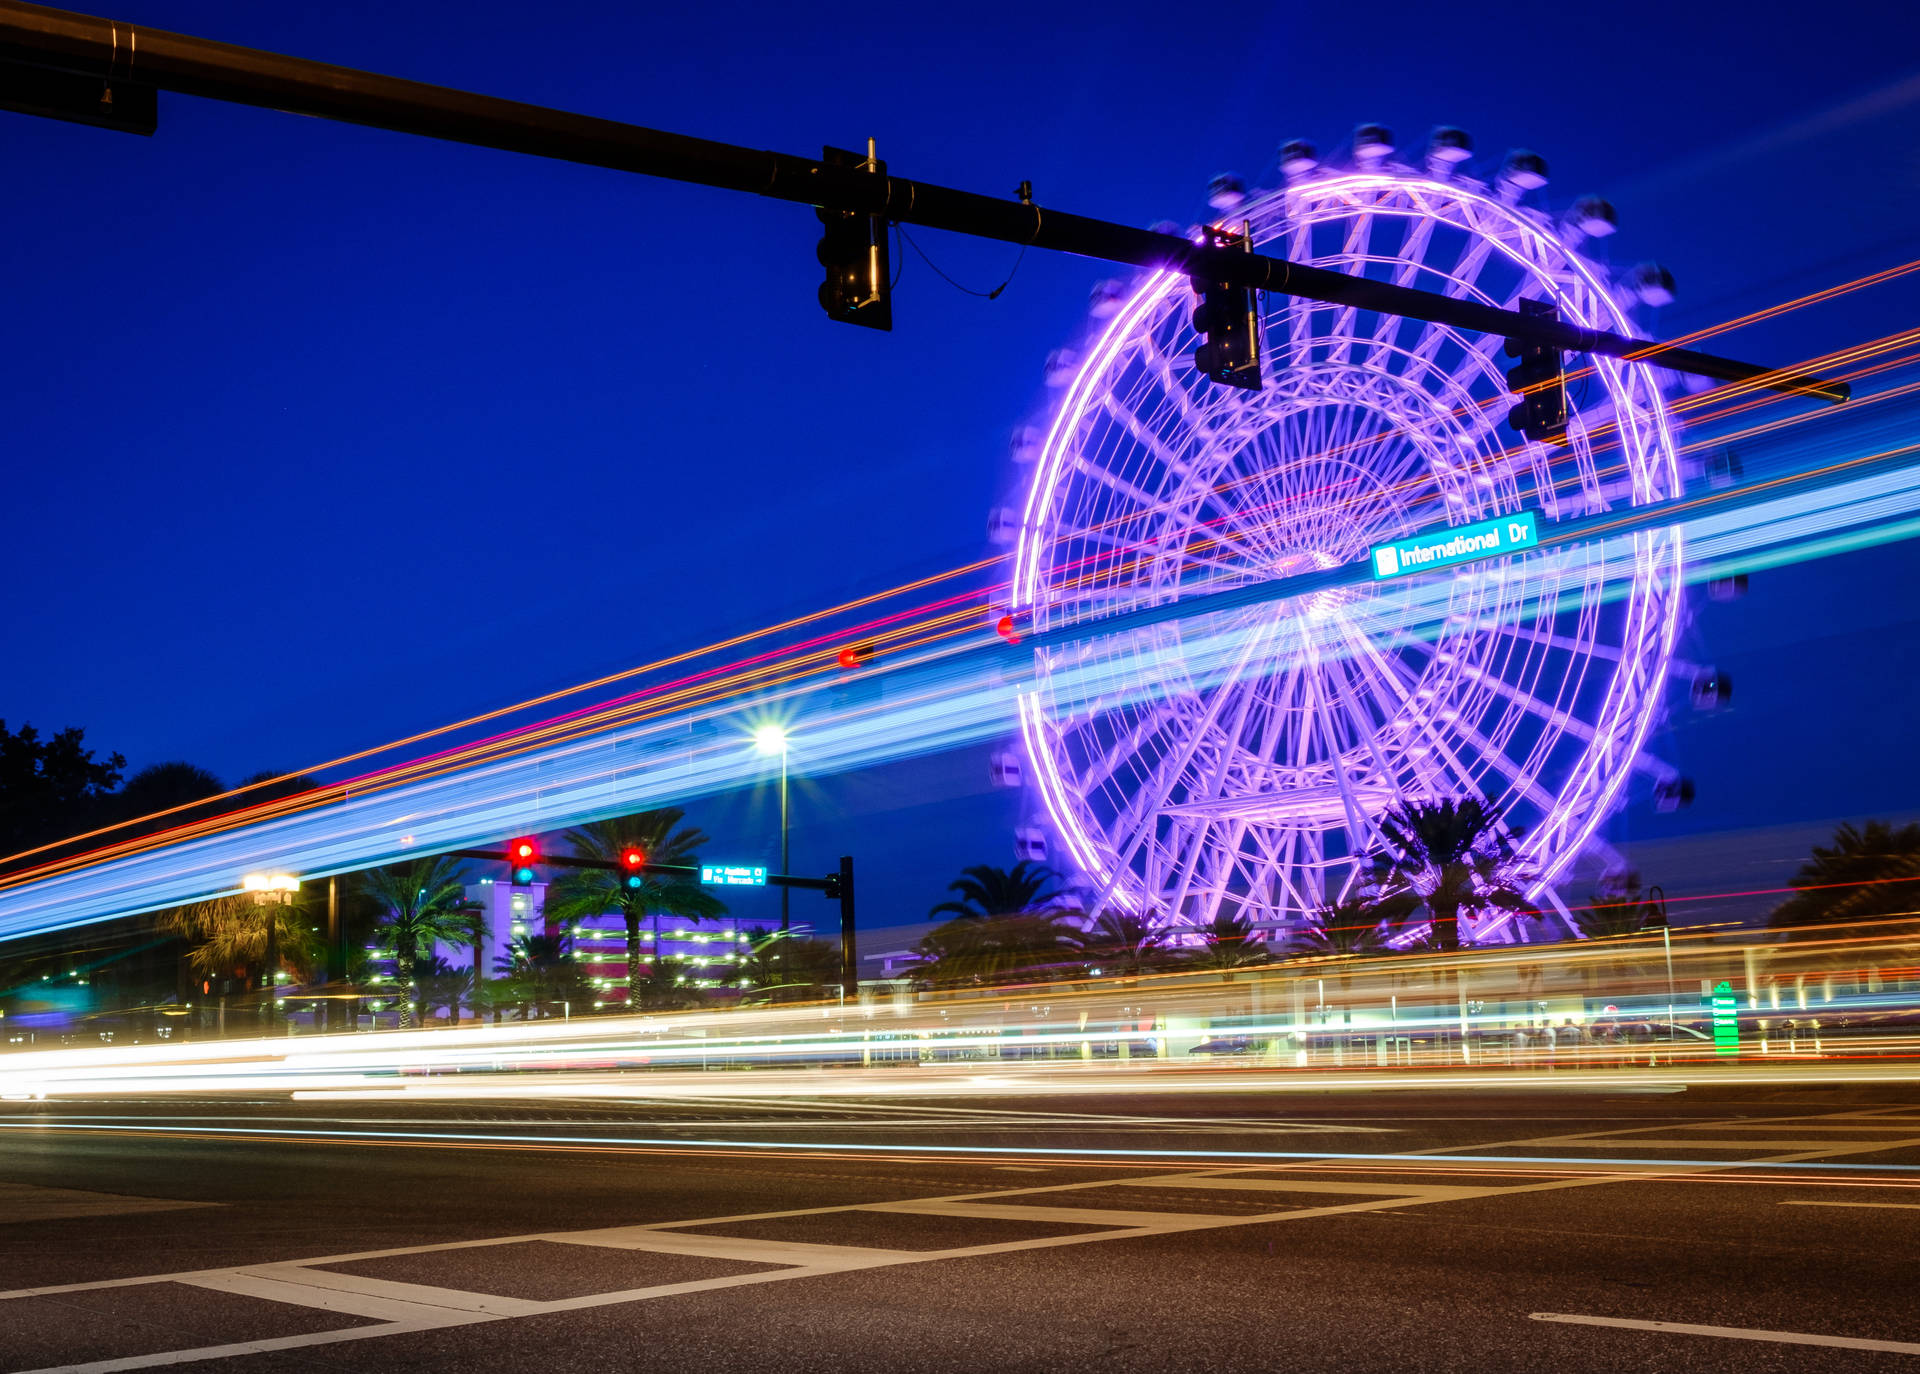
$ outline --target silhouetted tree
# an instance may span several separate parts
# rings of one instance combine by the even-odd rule
[[[373,868],[357,876],[363,889],[383,911],[381,926],[392,949],[402,998],[401,1026],[412,1026],[419,993],[415,975],[422,953],[432,957],[434,942],[465,942],[471,936],[472,918],[465,905],[462,862],[441,855]]]
[[[977,919],[1011,915],[1053,908],[1062,904],[1065,895],[1055,887],[1059,875],[1049,868],[1029,860],[1020,860],[1011,871],[988,865],[977,865],[962,870],[961,876],[949,885],[949,890],[960,894],[959,899],[945,901],[931,908],[929,915],[953,914],[963,919]]]
[[[1131,913],[1108,910],[1102,912],[1082,938],[1085,949],[1100,960],[1103,966],[1111,966],[1124,974],[1137,975],[1167,949],[1167,933],[1141,916]]]
[[[1847,822],[1836,829],[1832,846],[1814,846],[1811,858],[1803,864],[1791,882],[1799,891],[1772,912],[1770,925],[1789,928],[1903,918],[1920,914],[1920,823],[1896,828],[1884,821],[1868,820],[1859,828]]]
[[[11,731],[0,719],[0,859],[89,829],[99,822],[107,798],[120,783],[126,760],[116,752],[101,760],[84,745],[84,731],[76,726],[43,738],[30,723]]]
[[[629,1004],[638,1007],[641,966],[639,931],[642,918],[653,918],[653,953],[648,963],[661,958],[660,916],[680,916],[696,922],[726,914],[727,905],[698,883],[644,874],[639,888],[627,886],[625,872],[599,869],[564,869],[548,888],[545,911],[548,919],[571,922],[617,912],[622,916],[625,927]],[[654,863],[678,865],[698,864],[697,850],[710,840],[700,829],[680,826],[685,811],[670,806],[585,825],[564,832],[563,840],[577,855],[617,863],[630,848],[637,848]]]
[[[1511,836],[1502,824],[1498,807],[1490,801],[1472,798],[1406,803],[1383,814],[1377,823],[1386,848],[1375,857],[1374,879],[1381,904],[1414,896],[1427,911],[1434,945],[1444,952],[1460,948],[1460,916],[1496,909],[1530,912],[1520,882]]]

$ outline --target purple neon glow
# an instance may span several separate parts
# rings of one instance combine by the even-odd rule
[[[1497,797],[1525,828],[1520,850],[1538,896],[1565,872],[1617,804],[1653,721],[1680,619],[1681,543],[1676,531],[1640,533],[1627,589],[1582,584],[1576,568],[1542,615],[1508,593],[1496,568],[1459,578],[1457,627],[1413,674],[1392,634],[1363,634],[1337,598],[1265,613],[1310,618],[1337,648],[1315,650],[1277,630],[1244,679],[1193,694],[1158,725],[1134,707],[1059,719],[1049,709],[1046,659],[1018,711],[1036,789],[1073,863],[1106,901],[1207,918],[1227,894],[1260,916],[1315,906],[1364,849],[1369,815],[1396,800],[1481,789]],[[1144,280],[1099,335],[1052,418],[1026,502],[1014,572],[1014,601],[1044,631],[1181,595],[1196,579],[1216,587],[1362,556],[1367,541],[1537,505],[1543,517],[1656,501],[1680,489],[1673,428],[1649,368],[1602,358],[1574,417],[1575,448],[1563,458],[1505,451],[1483,416],[1500,387],[1488,347],[1432,325],[1406,329],[1296,302],[1268,309],[1269,385],[1261,394],[1200,390],[1185,362],[1187,283],[1162,272]],[[1295,260],[1402,280],[1503,306],[1524,294],[1554,300],[1564,320],[1621,333],[1637,333],[1600,269],[1557,240],[1545,218],[1460,181],[1440,182],[1403,169],[1312,178],[1245,206],[1256,240]],[[1104,557],[1124,570],[1102,583],[1085,571]],[[1613,424],[1598,457],[1587,427]],[[1212,487],[1199,471],[1234,474]],[[1296,759],[1261,752],[1279,741]]]

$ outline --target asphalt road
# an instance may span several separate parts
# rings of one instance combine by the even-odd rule
[[[947,1370],[1496,1371],[1920,1369],[1920,1088],[1880,1086],[1594,1091],[1568,1081],[1505,1091],[961,1100],[455,1103],[214,1101],[0,1103],[0,1369],[263,1371]]]

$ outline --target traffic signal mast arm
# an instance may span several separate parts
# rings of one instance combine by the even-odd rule
[[[1476,302],[1041,207],[1024,199],[1001,199],[887,175],[879,169],[738,146],[281,55],[10,0],[0,0],[0,107],[49,113],[17,94],[24,83],[49,70],[91,77],[109,88],[158,89],[755,194],[807,205],[1146,268],[1179,272],[1195,279],[1300,297],[1541,345],[1565,353],[1588,353],[1647,362],[1677,371],[1840,403],[1851,396],[1847,384],[1527,315]]]
[[[537,859],[537,866],[601,870],[624,873],[633,872],[698,882],[702,869],[697,865],[657,864],[649,861],[635,867],[616,861],[569,855],[543,855]],[[838,874],[819,877],[768,873],[766,877],[766,885],[821,891],[831,897],[837,895]],[[507,863],[512,863],[512,857],[507,849],[459,849],[446,852],[448,857]]]

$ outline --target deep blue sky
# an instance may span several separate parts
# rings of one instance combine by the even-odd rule
[[[828,324],[814,303],[816,223],[805,208],[183,98],[167,98],[151,141],[3,115],[7,511],[0,580],[9,591],[0,716],[50,729],[74,723],[134,765],[186,757],[227,777],[314,761],[979,555],[986,511],[1011,487],[1005,436],[1043,407],[1042,359],[1078,336],[1098,264],[1033,254],[997,303],[960,296],[909,259],[890,336]],[[1920,203],[1920,21],[1878,4],[1771,13],[1748,4],[1617,7],[1268,5],[870,7],[425,3],[260,6],[225,0],[130,0],[116,18],[744,143],[805,153],[874,136],[896,173],[1000,194],[1031,178],[1041,202],[1134,222],[1196,218],[1208,175],[1227,167],[1258,177],[1285,136],[1336,145],[1358,119],[1384,120],[1412,144],[1436,121],[1465,125],[1488,157],[1522,143],[1549,157],[1557,202],[1596,189],[1619,205],[1617,256],[1665,261],[1683,292],[1664,325],[1674,331],[1914,255]],[[1688,653],[1735,666],[1741,708],[1667,741],[1701,782],[1700,805],[1679,820],[1631,812],[1625,830],[1716,828],[1912,807],[1920,741],[1901,706],[1920,660],[1905,548],[1760,578],[1749,601],[1702,611]],[[869,922],[917,920],[961,862],[1008,862],[1012,800],[985,789],[983,756],[969,755],[807,791],[796,866],[825,865],[858,826]],[[1727,345],[1780,358],[1886,332],[1913,317],[1911,296],[1863,299]],[[920,235],[960,279],[986,286],[1005,274],[1010,250]],[[748,848],[748,807],[696,809],[730,846]]]

